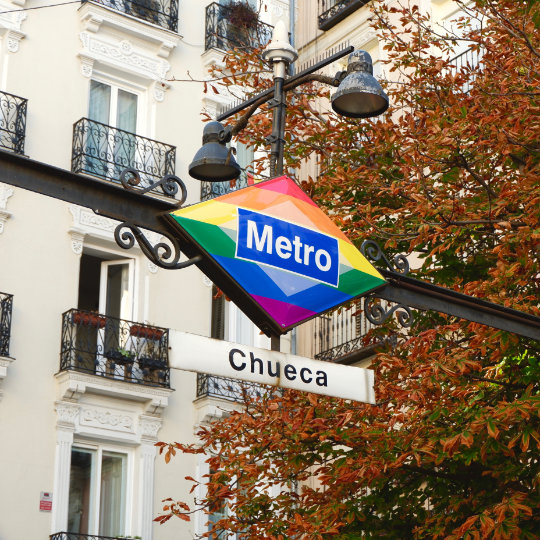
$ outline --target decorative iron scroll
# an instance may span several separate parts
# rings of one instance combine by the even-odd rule
[[[376,295],[372,294],[364,297],[364,313],[367,319],[374,325],[381,325],[390,317],[395,313],[399,324],[404,328],[410,328],[414,319],[413,314],[410,307],[402,304],[398,304],[385,306],[375,301],[377,299]]]
[[[198,255],[183,262],[179,262],[181,254],[180,246],[174,238],[167,236],[166,237],[170,244],[165,242],[158,242],[155,246],[148,240],[139,227],[129,221],[125,221],[115,228],[114,235],[116,243],[123,249],[130,249],[137,243],[147,258],[152,262],[158,266],[165,269],[182,269],[197,263],[201,260],[201,256]]]
[[[144,194],[148,192],[153,191],[160,187],[166,196],[174,197],[178,192],[179,186],[182,194],[180,199],[176,201],[179,207],[185,202],[187,196],[187,190],[185,185],[180,178],[172,174],[167,174],[160,180],[144,188],[139,189],[135,189],[135,186],[139,186],[141,182],[141,177],[138,171],[133,168],[125,168],[120,175],[120,181],[125,189],[137,191],[140,194]]]
[[[375,241],[369,240],[365,240],[360,249],[363,255],[370,260],[374,262],[384,261],[387,268],[392,271],[403,275],[407,275],[409,271],[409,264],[406,256],[402,254],[398,254],[394,256],[393,261],[390,261],[381,248]]]

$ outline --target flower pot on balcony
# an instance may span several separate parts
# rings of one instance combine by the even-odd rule
[[[163,369],[167,367],[165,363],[162,359],[157,358],[148,356],[141,356],[139,359],[139,365],[141,369],[154,370]]]
[[[130,335],[138,338],[142,338],[154,340],[160,340],[164,333],[162,329],[140,325],[132,325],[130,329]]]
[[[134,363],[135,355],[131,352],[124,349],[111,349],[105,353],[105,357],[116,364],[123,365],[131,365]]]
[[[165,362],[159,358],[148,356],[141,356],[139,359],[139,366],[143,372],[143,378],[144,382],[151,383],[159,383],[161,373],[160,372],[167,367]]]
[[[106,317],[95,313],[89,312],[75,311],[72,316],[72,320],[74,324],[82,326],[92,327],[99,328],[104,328],[106,324]]]
[[[123,378],[126,380],[131,380],[133,364],[136,356],[131,352],[120,348],[118,349],[112,349],[107,351],[104,355],[107,359],[106,373],[108,377],[117,378]],[[117,371],[115,366],[121,366],[125,369]]]

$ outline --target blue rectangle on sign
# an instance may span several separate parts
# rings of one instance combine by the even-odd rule
[[[264,264],[314,279],[337,287],[339,276],[339,248],[337,238],[273,217],[250,210],[238,208],[238,232],[236,252],[236,257],[242,259]]]

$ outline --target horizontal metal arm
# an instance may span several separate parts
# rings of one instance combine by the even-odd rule
[[[134,223],[143,228],[169,235],[171,230],[160,217],[163,213],[175,211],[177,203],[160,199],[125,189],[121,186],[65,170],[12,153],[0,150],[0,182],[92,209],[99,214],[122,222],[127,221]]]
[[[540,317],[536,316],[490,302],[406,276],[384,269],[378,269],[388,281],[387,285],[374,293],[376,297],[422,310],[431,310],[436,311],[510,332],[540,341]]]

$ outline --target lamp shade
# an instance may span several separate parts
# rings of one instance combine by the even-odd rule
[[[203,132],[203,145],[197,152],[192,162],[189,166],[189,175],[197,180],[215,182],[230,180],[237,178],[240,174],[241,170],[232,153],[232,149],[226,147],[226,143],[231,140],[230,130],[227,130],[220,122],[210,122],[205,125]]]
[[[389,99],[378,82],[373,76],[373,66],[371,57],[366,51],[355,51],[349,55],[348,61],[347,74],[341,82],[336,92],[332,97],[332,108],[339,114],[347,117],[358,118],[366,118],[378,116],[386,111],[389,105]]]

